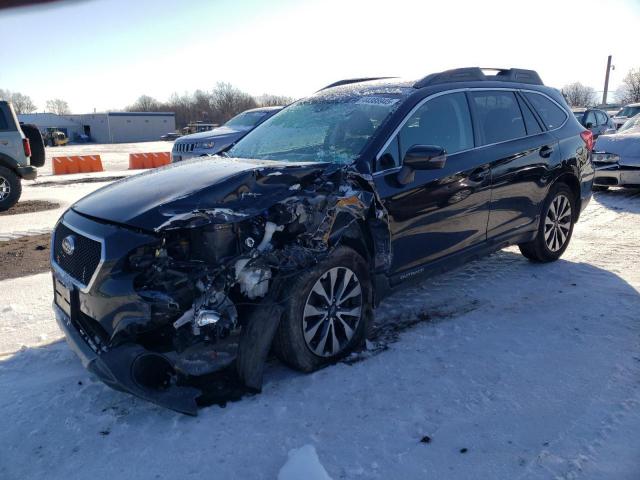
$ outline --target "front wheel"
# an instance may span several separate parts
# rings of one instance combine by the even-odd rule
[[[530,260],[538,262],[550,262],[559,259],[566,249],[570,241],[576,216],[575,197],[572,191],[567,185],[561,183],[553,186],[542,208],[542,216],[536,237],[533,241],[519,245],[521,253]]]
[[[338,247],[329,257],[297,278],[291,287],[284,314],[275,338],[275,351],[280,359],[295,369],[308,372],[318,369],[343,357],[364,343],[372,315],[371,296],[371,286],[367,265],[360,255],[348,247]]]

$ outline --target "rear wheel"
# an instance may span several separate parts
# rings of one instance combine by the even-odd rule
[[[21,195],[21,182],[17,175],[8,168],[0,166],[0,211],[6,211],[17,203]]]
[[[551,190],[543,206],[542,216],[536,237],[533,241],[519,245],[521,253],[530,260],[538,262],[549,262],[557,260],[567,248],[571,238],[575,217],[575,198],[573,192],[566,184],[561,183],[555,185]]]
[[[324,261],[299,277],[292,286],[289,299],[276,336],[274,345],[276,353],[282,361],[296,369],[309,372],[340,359],[358,347],[364,342],[371,318],[371,286],[366,264],[360,255],[348,247],[339,247]]]

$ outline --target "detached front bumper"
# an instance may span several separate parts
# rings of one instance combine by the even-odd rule
[[[63,310],[54,303],[53,307],[58,325],[65,335],[66,341],[82,362],[83,366],[111,388],[132,394],[143,399],[184,414],[197,415],[197,405],[196,400],[202,393],[200,389],[170,384],[174,371],[172,363],[164,356],[147,350],[138,344],[126,344],[98,353],[91,348],[84,333]]]

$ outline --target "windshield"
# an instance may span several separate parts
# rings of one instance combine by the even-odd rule
[[[618,133],[622,133],[629,130],[633,129],[636,127],[640,127],[640,114],[638,114],[628,120],[619,128]]]
[[[293,162],[316,161],[345,164],[350,163],[358,156],[375,131],[397,106],[402,95],[398,91],[389,93],[357,94],[340,94],[315,97],[297,102],[270,118],[245,137],[227,153],[231,156],[257,159],[289,161]]]
[[[585,112],[573,112],[576,118],[579,122],[582,122],[583,117]]]
[[[239,114],[227,121],[224,125],[229,127],[240,128],[250,128],[255,126],[260,120],[266,116],[268,112],[264,111],[256,111],[254,112],[244,112]]]
[[[636,106],[632,107],[631,106],[627,106],[620,110],[616,116],[625,117],[632,117],[639,113],[640,113],[640,106]]]

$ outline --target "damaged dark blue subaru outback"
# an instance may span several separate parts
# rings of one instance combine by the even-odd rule
[[[433,74],[414,82],[391,79],[362,79],[339,81],[310,97],[290,105],[255,129],[221,156],[197,159],[136,175],[103,188],[75,203],[61,218],[53,235],[51,260],[55,293],[54,310],[59,324],[82,363],[108,385],[181,412],[195,414],[217,372],[232,372],[237,384],[255,392],[261,389],[264,362],[272,349],[287,365],[308,372],[339,359],[363,344],[375,307],[390,290],[413,279],[445,270],[514,243],[531,261],[546,262],[558,259],[566,249],[579,214],[589,201],[594,173],[591,162],[592,135],[576,121],[559,91],[544,86],[537,74],[530,70],[465,68]]]

